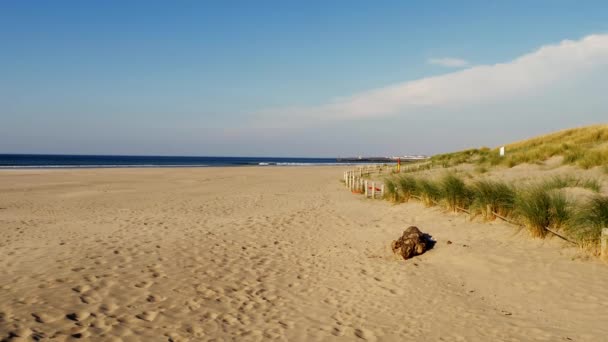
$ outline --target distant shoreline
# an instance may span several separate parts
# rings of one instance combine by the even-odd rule
[[[106,168],[185,168],[228,167],[261,166],[267,167],[274,166],[343,166],[363,164],[370,164],[370,160],[340,160],[340,158],[301,158],[271,157],[192,157],[170,156],[125,156],[95,155],[48,155],[16,154],[0,154],[0,169],[77,169]],[[391,162],[385,161],[379,164],[385,164]]]

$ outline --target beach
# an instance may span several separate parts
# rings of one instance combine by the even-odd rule
[[[502,221],[486,222],[415,203],[396,205],[351,194],[340,182],[345,166],[304,167],[153,168],[0,170],[0,340],[190,341],[219,340],[259,341],[266,340],[312,341],[343,340],[394,341],[413,340],[444,341],[599,341],[608,338],[608,265],[555,238],[538,240]],[[435,248],[406,262],[392,254],[389,244],[412,224],[435,239]]]

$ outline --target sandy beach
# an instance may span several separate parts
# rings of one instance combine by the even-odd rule
[[[557,239],[535,240],[506,223],[476,220],[413,203],[395,206],[385,201],[366,200],[350,193],[339,183],[344,167],[239,167],[223,168],[41,170],[1,170],[0,180],[0,341],[58,340],[127,341],[281,340],[298,341],[358,340],[379,341],[600,341],[608,339],[608,266]],[[389,243],[413,224],[437,240],[435,247],[423,255],[404,262],[392,254]]]

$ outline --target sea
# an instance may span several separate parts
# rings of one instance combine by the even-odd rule
[[[341,162],[334,158],[294,158],[272,157],[221,157],[189,156],[139,156],[109,155],[66,155],[34,154],[0,154],[0,169],[54,168],[95,168],[164,167],[192,167],[263,166],[267,167],[274,166],[312,166],[335,165],[352,165],[357,163],[352,161],[348,162]]]

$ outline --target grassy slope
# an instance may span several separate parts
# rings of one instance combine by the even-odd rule
[[[570,164],[577,165],[585,169],[597,166],[608,165],[608,125],[596,125],[565,130],[506,145],[506,157],[499,157],[498,148],[492,149],[486,147],[432,156],[431,161],[434,165],[451,166],[467,163],[474,163],[484,166],[504,165],[510,167],[524,163],[535,163],[542,162],[554,156],[563,156],[563,164]]]

